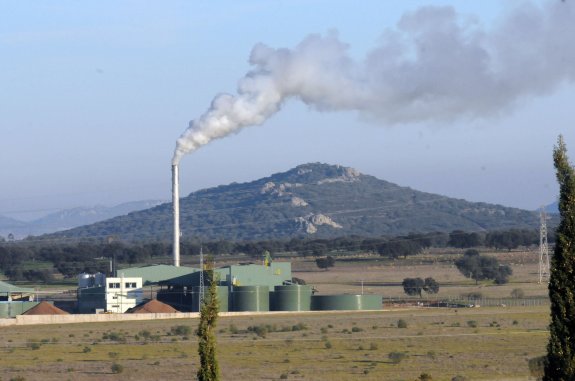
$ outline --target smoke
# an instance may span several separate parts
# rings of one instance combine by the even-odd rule
[[[575,80],[575,7],[572,1],[548,0],[542,4],[526,3],[510,12],[492,29],[486,30],[472,18],[461,18],[452,7],[424,7],[402,16],[395,29],[385,30],[377,46],[360,61],[353,58],[335,31],[326,35],[309,35],[293,49],[275,49],[259,43],[252,50],[249,62],[254,68],[239,81],[237,95],[222,94],[215,97],[206,113],[192,121],[177,142],[173,163],[177,164],[183,155],[191,152],[215,139],[222,138],[247,126],[261,124],[280,109],[286,99],[297,98],[319,111],[353,110],[387,125],[428,121],[447,122],[461,118],[480,118],[496,115],[507,110],[522,98],[550,93],[560,84]]]

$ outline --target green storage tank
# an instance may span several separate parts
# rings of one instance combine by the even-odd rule
[[[312,290],[310,286],[302,285],[283,285],[281,286],[275,286],[274,291],[270,298],[271,302],[271,311],[309,311],[311,307],[311,302]]]
[[[220,312],[229,312],[229,297],[228,286],[216,286]],[[200,287],[195,285],[192,289],[192,312],[199,312],[199,299]],[[204,297],[209,297],[209,286],[206,285],[204,288]]]
[[[241,312],[244,311],[269,311],[269,286],[234,286],[232,296],[232,303],[233,311]]]
[[[315,295],[311,297],[311,309],[315,311],[346,310],[382,310],[382,297],[379,295]]]

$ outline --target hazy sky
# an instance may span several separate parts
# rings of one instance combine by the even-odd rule
[[[293,48],[311,34],[332,35],[349,46],[346,53],[358,63],[396,29],[402,16],[426,6],[452,6],[462,24],[471,24],[479,37],[498,28],[512,8],[530,3],[523,1],[354,1],[322,0],[256,1],[0,1],[0,174],[0,215],[26,217],[74,206],[111,205],[128,201],[170,198],[170,167],[176,141],[191,121],[204,113],[217,93],[236,93],[239,80],[253,68],[248,61],[253,47],[260,42],[272,48]],[[531,68],[542,66],[553,52],[540,51],[537,62],[517,62],[513,74],[517,83],[535,83],[536,90],[522,89],[496,112],[464,113],[458,117],[390,123],[387,105],[376,118],[351,110],[323,111],[290,97],[269,120],[212,143],[181,159],[181,195],[206,187],[254,180],[311,161],[355,167],[360,171],[410,188],[471,200],[532,209],[555,200],[557,192],[551,157],[558,134],[563,134],[575,160],[575,88],[572,74],[558,74],[548,86]],[[519,32],[506,35],[528,50],[535,36],[523,36]],[[483,102],[498,104],[501,91],[483,94]],[[468,74],[473,72],[465,62],[455,67],[454,78],[461,67]],[[561,1],[532,1],[536,8]],[[566,66],[575,67],[570,54],[562,58]],[[437,79],[440,84],[450,80],[449,76]],[[572,28],[564,33],[572,42]],[[451,58],[449,48],[441,56]],[[558,41],[567,38],[558,32]],[[435,78],[430,70],[425,78]]]

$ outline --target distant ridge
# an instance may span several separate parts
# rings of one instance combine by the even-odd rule
[[[363,174],[352,168],[335,165],[312,163],[298,166],[290,170],[247,183],[224,185],[195,192],[181,199],[181,222],[183,239],[200,239],[204,240],[233,239],[249,240],[260,239],[286,239],[296,237],[332,237],[350,235],[373,236],[406,234],[412,232],[451,231],[455,230],[476,231],[517,228],[536,228],[538,223],[538,213],[499,205],[472,202],[414,190]],[[51,235],[52,238],[103,238],[113,235],[125,240],[170,240],[172,225],[171,205],[167,203],[152,208]]]
[[[85,207],[80,207],[62,210],[52,213],[30,222],[24,222],[11,218],[0,216],[0,235],[6,238],[8,234],[12,234],[18,239],[23,238],[29,235],[36,235],[49,233],[66,230],[76,227],[86,225],[105,220],[118,216],[127,214],[134,211],[146,209],[160,204],[165,201],[153,200],[144,200],[124,203],[110,207],[103,206]]]

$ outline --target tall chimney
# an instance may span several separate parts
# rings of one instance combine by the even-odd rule
[[[179,214],[179,182],[178,165],[173,163],[172,168],[172,190],[173,212],[173,252],[174,266],[179,267],[180,265],[180,237]]]

